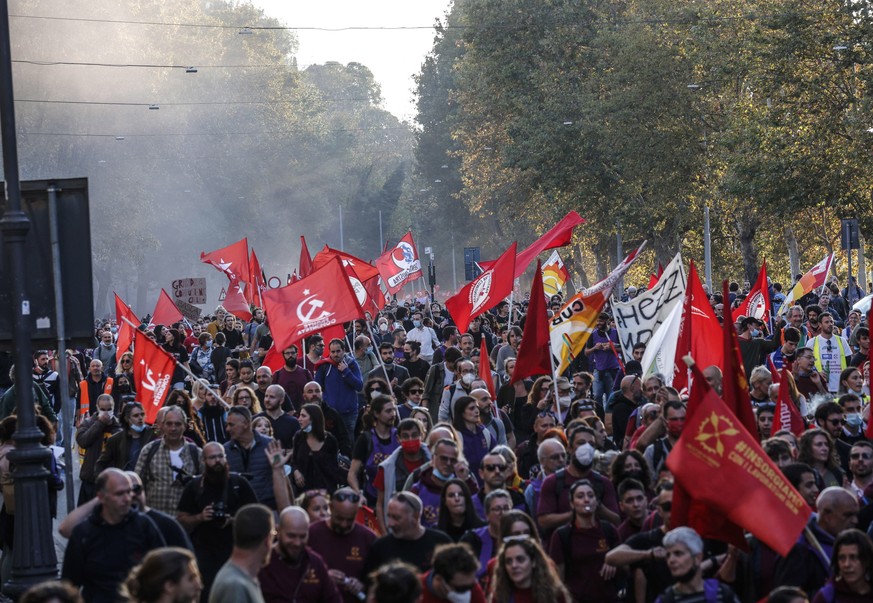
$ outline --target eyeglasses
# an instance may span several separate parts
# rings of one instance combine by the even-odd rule
[[[138,494],[142,493],[143,489],[143,486],[139,484],[132,486],[131,490],[133,494]]]
[[[132,361],[132,359],[127,358],[123,358],[121,361],[122,364],[127,363],[131,363]]]
[[[828,419],[827,422],[828,423],[833,426],[837,426],[843,424],[844,420],[842,419]]]
[[[483,467],[486,471],[490,472],[497,471],[502,472],[506,470],[506,465],[498,464],[484,464]]]
[[[873,454],[851,453],[850,455],[850,459],[853,460],[869,460],[873,459]]]
[[[412,389],[408,391],[411,395],[423,394],[424,389]]]
[[[339,502],[347,502],[358,503],[360,500],[360,495],[356,493],[352,492],[337,492],[333,494],[333,499]]]

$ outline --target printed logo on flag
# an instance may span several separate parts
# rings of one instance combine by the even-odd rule
[[[145,359],[140,359],[140,365],[144,368],[144,373],[141,384],[144,389],[153,392],[152,398],[154,406],[159,406],[163,400],[164,394],[169,387],[172,373],[159,374],[157,381],[155,380],[155,376],[152,370],[147,364]]]
[[[470,290],[469,301],[472,307],[470,314],[474,314],[480,310],[485,303],[489,300],[489,296],[492,286],[492,282],[493,270],[489,270],[480,276],[478,280]]]
[[[404,282],[411,273],[419,272],[421,269],[421,262],[416,258],[415,250],[411,244],[403,240],[400,240],[391,254],[391,259],[394,264],[401,271],[395,275],[390,276],[387,280],[389,286],[393,288]]]
[[[760,319],[765,315],[767,310],[763,294],[760,290],[754,292],[750,297],[747,308],[748,316]]]
[[[710,416],[704,419],[700,424],[698,428],[698,432],[694,440],[696,442],[711,455],[717,454],[720,457],[724,457],[725,447],[722,437],[738,436],[739,433],[734,424],[727,416],[717,414],[713,411]],[[692,452],[695,448],[689,448]]]

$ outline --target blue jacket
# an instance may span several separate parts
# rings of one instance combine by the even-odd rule
[[[363,389],[363,380],[359,366],[352,356],[348,355],[343,359],[347,366],[346,371],[340,372],[332,362],[326,361],[319,365],[316,371],[315,380],[321,385],[325,402],[341,414],[358,413],[358,392]]]

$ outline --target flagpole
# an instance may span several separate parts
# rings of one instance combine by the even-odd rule
[[[557,385],[557,370],[554,362],[554,358],[550,348],[549,354],[552,377],[553,377],[552,384],[553,388],[555,415],[560,426],[564,424],[562,419],[558,397],[559,395]]]
[[[188,367],[176,360],[175,356],[171,355],[177,367],[181,368],[192,380],[192,385],[194,381],[200,381],[200,378],[195,375]],[[212,393],[218,400],[224,400],[218,390],[212,388],[211,385],[207,382],[206,389]],[[133,328],[138,330],[138,325],[134,325],[127,317],[122,316],[121,318]],[[204,378],[203,381],[206,381]]]

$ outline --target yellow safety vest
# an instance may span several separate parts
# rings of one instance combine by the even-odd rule
[[[821,357],[820,342],[820,338],[816,337],[814,340],[813,350],[815,359],[815,364],[816,370],[823,373],[824,372]],[[838,336],[835,336],[840,354],[840,371],[844,370],[847,366],[847,356],[842,341],[842,337]]]

